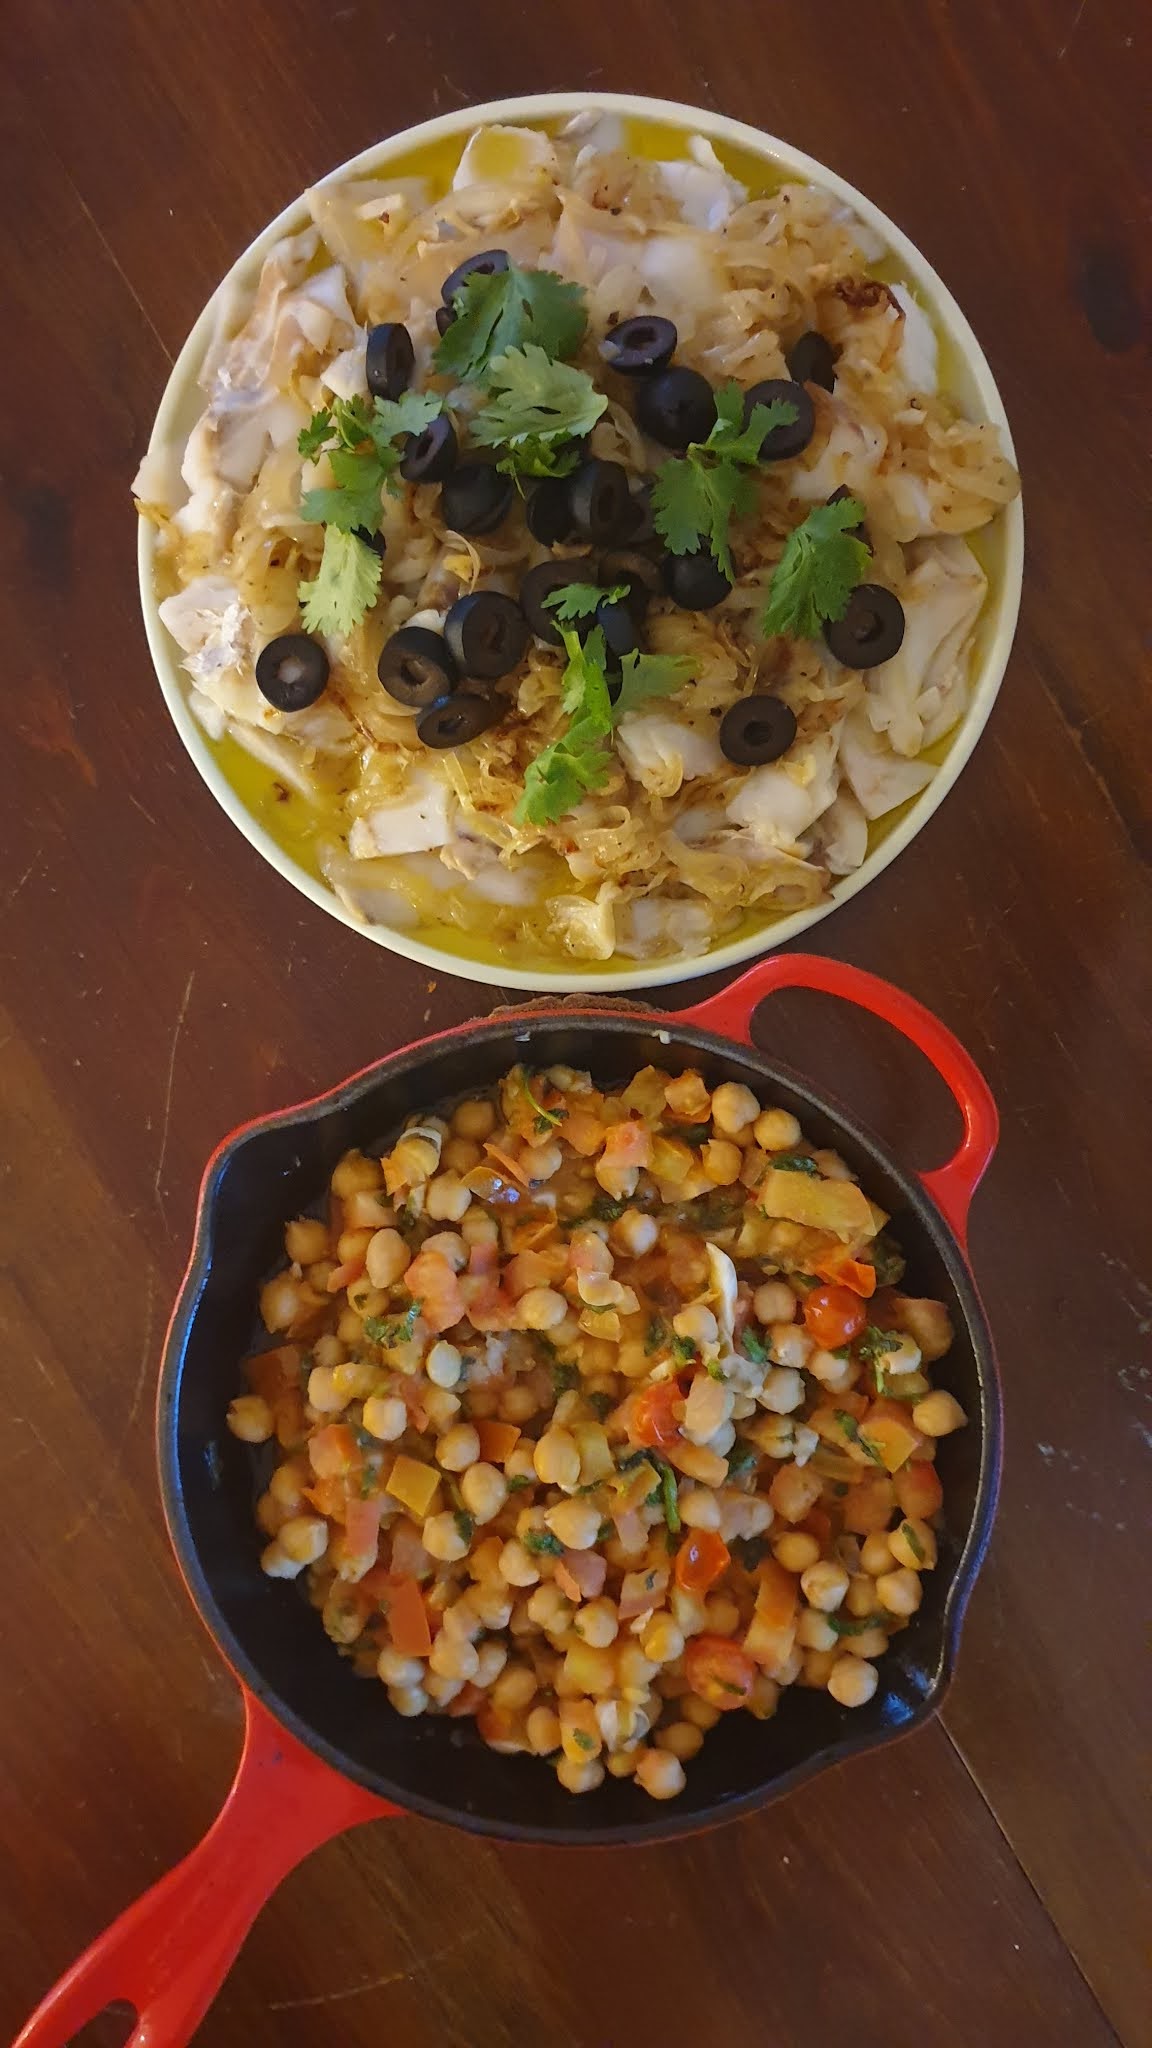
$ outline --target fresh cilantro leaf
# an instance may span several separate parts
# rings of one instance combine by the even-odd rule
[[[391,442],[402,436],[419,434],[443,412],[443,395],[432,392],[418,392],[409,390],[395,400],[375,399],[374,416],[369,428],[370,437],[375,441]]]
[[[579,346],[587,326],[584,289],[548,270],[523,271],[512,265],[508,270],[488,276],[473,271],[454,295],[452,302],[456,317],[441,339],[435,357],[437,371],[464,380],[478,381],[492,360],[512,349],[534,344],[553,360],[571,357]]]
[[[861,1634],[867,1631],[877,1624],[878,1617],[874,1615],[866,1617],[856,1617],[834,1613],[828,1613],[823,1617],[837,1636],[847,1636]]]
[[[334,431],[341,446],[352,451],[370,438],[373,408],[367,399],[358,395],[348,400],[338,398],[334,399],[331,410]]]
[[[777,1170],[800,1173],[813,1177],[819,1177],[819,1169],[814,1159],[805,1155],[793,1153],[781,1153],[771,1155],[771,1167]]]
[[[741,1335],[740,1346],[744,1356],[753,1362],[763,1364],[768,1362],[770,1355],[768,1347],[756,1332],[746,1327]]]
[[[761,623],[765,637],[780,634],[811,638],[819,634],[825,621],[842,619],[853,591],[862,578],[871,556],[868,547],[851,531],[865,517],[865,508],[857,498],[853,497],[814,508],[789,535],[773,574],[769,602]]]
[[[651,1355],[662,1347],[667,1337],[667,1326],[664,1320],[659,1314],[651,1316],[647,1329],[645,1341],[645,1348],[646,1354]]]
[[[615,723],[650,699],[674,694],[691,678],[695,666],[691,658],[657,655],[631,650],[622,657],[619,692],[614,707]]]
[[[581,1728],[575,1728],[572,1732],[572,1736],[578,1747],[587,1752],[594,1752],[597,1746],[596,1740],[591,1733]]]
[[[624,1214],[629,1204],[625,1199],[612,1197],[602,1192],[595,1197],[586,1213],[588,1218],[605,1222],[614,1222]]]
[[[302,581],[298,588],[304,626],[309,633],[331,633],[348,636],[377,599],[383,562],[371,547],[333,524],[325,527],[323,556],[315,579]]]
[[[793,423],[797,410],[788,400],[755,407],[746,428],[743,424],[743,393],[733,382],[716,393],[717,417],[706,441],[690,444],[684,456],[666,461],[657,473],[652,490],[652,511],[655,528],[675,555],[707,549],[729,581],[735,579],[728,535],[732,516],[744,516],[755,507],[755,490],[746,468],[757,461],[764,437],[774,426]]]
[[[520,1073],[520,1085],[534,1113],[535,1126],[538,1133],[542,1135],[565,1119],[568,1111],[562,1106],[554,1110],[546,1110],[533,1093],[527,1073],[521,1068]]]
[[[586,1396],[588,1404],[598,1419],[603,1421],[614,1405],[614,1398],[611,1394],[599,1391],[594,1391]]]
[[[662,1135],[695,1146],[703,1144],[710,1137],[711,1127],[709,1120],[694,1124],[677,1125],[665,1122],[662,1128]]]
[[[578,1368],[575,1364],[556,1362],[551,1367],[555,1396],[559,1396],[579,1385],[580,1376]]]
[[[925,1561],[925,1550],[915,1530],[908,1521],[903,1521],[900,1526],[900,1532],[919,1563],[923,1565]]]
[[[860,1448],[873,1463],[883,1467],[883,1459],[878,1450],[862,1435],[856,1418],[846,1411],[837,1410],[834,1414],[846,1437]]]
[[[459,1509],[454,1512],[454,1522],[462,1541],[467,1545],[471,1544],[475,1531],[475,1519],[467,1510]]]
[[[531,1476],[524,1474],[517,1474],[507,1479],[507,1487],[509,1492],[520,1491],[534,1484]]]
[[[680,1363],[685,1364],[695,1361],[698,1355],[697,1348],[692,1340],[674,1333],[671,1340],[671,1348],[673,1355]]]
[[[607,406],[606,396],[596,390],[588,373],[551,359],[544,349],[531,343],[521,348],[512,348],[490,362],[487,370],[488,404],[471,420],[471,439],[483,445],[505,447],[512,457],[524,443],[553,445],[578,439],[590,431]]]
[[[877,1396],[913,1404],[921,1398],[922,1390],[905,1390],[896,1379],[891,1378],[881,1363],[876,1363],[873,1368]]]
[[[614,603],[626,599],[630,586],[622,584],[606,588],[586,582],[577,581],[553,591],[544,598],[544,604],[554,612],[558,623],[567,626],[594,615],[602,602]]]
[[[567,477],[578,467],[581,459],[579,444],[542,435],[527,435],[505,448],[496,461],[495,467],[502,474],[512,477],[519,485],[522,478]]]
[[[869,1256],[875,1268],[878,1286],[895,1286],[903,1278],[906,1268],[906,1263],[899,1247],[887,1231],[883,1231],[872,1241]]]
[[[360,528],[375,531],[380,517],[382,492],[396,465],[396,461],[383,458],[370,448],[358,452],[337,448],[329,452],[329,462],[335,482],[333,487],[317,487],[306,494],[301,505],[301,515],[304,520],[336,527],[347,534]]]
[[[562,706],[571,721],[566,732],[542,751],[527,767],[523,794],[515,812],[516,822],[540,825],[554,822],[578,805],[586,792],[601,787],[611,771],[611,757],[602,743],[612,728],[612,711],[605,670],[606,648],[602,632],[596,628],[582,647],[576,632],[561,628],[568,661],[562,684]]]
[[[386,1347],[394,1347],[412,1339],[420,1312],[420,1304],[414,1300],[402,1315],[387,1318],[365,1317],[363,1326],[366,1336],[373,1342]]]
[[[856,1353],[861,1360],[874,1366],[887,1354],[900,1349],[902,1340],[899,1334],[881,1329],[869,1323],[856,1342]]]
[[[326,444],[333,430],[332,414],[329,408],[325,407],[315,413],[307,426],[300,431],[297,441],[298,450],[301,456],[307,459],[314,458]]]
[[[534,1554],[559,1556],[563,1554],[564,1546],[557,1536],[549,1530],[529,1530],[522,1538],[525,1548]]]

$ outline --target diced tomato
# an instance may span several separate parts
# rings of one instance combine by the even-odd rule
[[[427,1657],[433,1645],[426,1607],[416,1578],[392,1570],[383,1580],[381,1604],[385,1607],[392,1646],[403,1656]]]
[[[799,1525],[799,1529],[814,1536],[824,1545],[829,1541],[832,1533],[832,1519],[827,1509],[818,1504],[812,1507]]]
[[[832,1252],[815,1263],[812,1270],[821,1278],[850,1290],[861,1298],[868,1299],[874,1295],[877,1283],[876,1269],[872,1264],[856,1260],[836,1252]]]
[[[465,1314],[465,1305],[457,1275],[445,1257],[438,1252],[424,1250],[412,1261],[405,1276],[405,1284],[414,1300],[419,1302],[421,1316],[431,1331],[438,1334],[454,1326]]]
[[[303,1489],[305,1496],[318,1513],[331,1520],[343,1521],[348,1505],[348,1481],[344,1475],[326,1475],[315,1480],[313,1484]]]
[[[355,1496],[348,1500],[345,1512],[345,1541],[347,1554],[358,1558],[375,1555],[378,1545],[382,1502],[379,1497],[374,1499]]]
[[[500,1172],[523,1188],[527,1188],[528,1182],[522,1167],[512,1154],[508,1152],[492,1141],[485,1141],[484,1150],[493,1161]]]
[[[727,1545],[716,1531],[692,1529],[687,1533],[676,1554],[674,1573],[677,1584],[686,1591],[696,1594],[705,1594],[725,1572],[731,1559]]]
[[[312,1469],[318,1478],[343,1477],[362,1468],[363,1457],[347,1424],[333,1423],[315,1432],[310,1438],[308,1448]]]
[[[676,1379],[652,1383],[640,1391],[628,1406],[627,1433],[633,1443],[642,1447],[664,1446],[678,1441],[681,1436],[680,1424],[673,1410],[685,1400],[683,1393]]]
[[[893,1483],[896,1497],[903,1514],[928,1520],[938,1513],[943,1503],[943,1493],[940,1480],[933,1463],[915,1460],[907,1464],[894,1475]]]
[[[391,1524],[391,1567],[393,1572],[419,1579],[428,1576],[433,1568],[433,1561],[423,1544],[420,1531],[408,1518],[399,1517]]]
[[[578,1551],[568,1550],[557,1563],[554,1575],[555,1582],[567,1598],[575,1602],[595,1598],[602,1592],[607,1573],[607,1560],[594,1550]]]
[[[612,1166],[645,1167],[650,1163],[652,1152],[652,1134],[648,1125],[633,1119],[607,1127],[604,1145],[604,1157]]]
[[[729,1638],[705,1634],[690,1639],[685,1652],[685,1672],[692,1690],[714,1707],[726,1711],[744,1706],[751,1695],[756,1677],[756,1666],[740,1647]]]
[[[756,1611],[769,1627],[784,1628],[794,1621],[799,1600],[799,1586],[797,1578],[771,1557],[763,1560],[757,1568],[758,1587],[756,1597]]]
[[[300,1346],[288,1344],[250,1356],[244,1363],[245,1377],[252,1391],[261,1395],[270,1402],[274,1401],[287,1389],[300,1384],[302,1351]]]
[[[326,1285],[328,1294],[337,1293],[352,1284],[362,1276],[365,1270],[365,1259],[361,1257],[339,1265],[329,1274]]]
[[[861,1334],[866,1325],[867,1315],[859,1296],[846,1286],[825,1285],[811,1290],[805,1298],[803,1308],[804,1323],[808,1332],[823,1350],[833,1351],[845,1345]]]
[[[497,1465],[503,1465],[520,1438],[521,1430],[517,1425],[483,1417],[475,1425],[479,1440],[481,1460]]]
[[[600,1149],[605,1139],[605,1128],[599,1117],[590,1109],[577,1107],[570,1108],[563,1126],[564,1142],[582,1157],[591,1157]]]

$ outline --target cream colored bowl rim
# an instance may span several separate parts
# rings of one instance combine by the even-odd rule
[[[181,740],[205,783],[234,824],[274,869],[311,901],[351,930],[425,967],[491,985],[543,991],[607,994],[660,986],[736,967],[795,938],[857,894],[889,866],[929,820],[956,781],[985,727],[1007,666],[1019,609],[1023,561],[1023,515],[1019,497],[1002,511],[1004,556],[994,597],[994,622],[967,711],[945,760],[908,813],[855,873],[838,882],[827,900],[695,958],[601,969],[520,969],[512,961],[495,965],[425,943],[402,931],[361,922],[333,892],[295,863],[252,815],[232,787],[190,709],[174,644],[160,620],[155,583],[156,529],[144,517],[139,520],[138,561],[141,599],[148,642],[160,687]],[[858,189],[817,160],[775,136],[716,112],[672,101],[614,92],[565,92],[520,96],[464,107],[411,127],[364,150],[315,182],[321,187],[382,167],[419,146],[466,134],[477,126],[605,111],[660,121],[757,154],[837,195],[877,231],[910,280],[925,294],[937,319],[962,357],[986,418],[999,426],[1007,453],[1013,453],[1007,417],[990,367],[966,317],[938,274],[907,236]],[[302,226],[307,214],[300,194],[248,245],[211,296],[176,359],[157,412],[149,447],[159,449],[174,438],[174,422],[195,382],[224,301],[258,266],[275,242]]]

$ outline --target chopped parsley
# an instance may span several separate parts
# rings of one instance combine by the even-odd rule
[[[670,1139],[677,1140],[695,1146],[703,1144],[709,1137],[711,1129],[710,1122],[706,1121],[700,1123],[677,1125],[665,1123],[660,1134]]]
[[[668,1335],[667,1325],[663,1317],[654,1313],[649,1322],[645,1338],[645,1353],[651,1355],[663,1347]]]
[[[672,1334],[670,1348],[675,1359],[684,1365],[696,1362],[699,1356],[697,1348],[692,1340],[677,1334]]]
[[[611,1520],[606,1518],[599,1525],[596,1539],[598,1543],[608,1541],[614,1535],[615,1525]]]
[[[475,1519],[467,1510],[457,1509],[454,1513],[454,1521],[458,1532],[463,1542],[470,1547],[475,1531]]]
[[[587,328],[584,288],[548,270],[525,271],[512,264],[507,270],[490,275],[472,272],[453,295],[452,304],[456,317],[441,339],[435,356],[436,371],[466,381],[480,381],[493,361],[512,349],[536,348],[553,361],[574,356]]]
[[[872,1242],[869,1257],[876,1270],[878,1286],[896,1286],[903,1277],[906,1269],[906,1262],[899,1247],[887,1231],[882,1231]]]
[[[522,1539],[525,1548],[532,1554],[558,1556],[563,1554],[564,1546],[556,1535],[549,1530],[529,1530]]]
[[[761,1338],[747,1326],[742,1333],[740,1343],[742,1354],[751,1361],[760,1364],[768,1363],[770,1356],[769,1348]]]
[[[579,1369],[575,1364],[556,1361],[552,1364],[551,1369],[554,1390],[556,1398],[579,1385],[580,1378]]]
[[[759,1462],[760,1451],[752,1444],[738,1439],[728,1455],[728,1466],[729,1476],[749,1470]]]
[[[789,536],[773,573],[769,601],[761,622],[765,637],[782,634],[806,638],[817,638],[825,622],[843,618],[852,593],[866,572],[871,552],[853,531],[865,517],[865,507],[855,496],[839,501],[814,507]]]
[[[525,1489],[534,1483],[532,1475],[518,1474],[507,1478],[507,1488],[510,1493]]]
[[[602,1192],[594,1198],[586,1214],[587,1218],[611,1223],[619,1219],[625,1212],[628,1206],[627,1201]]]
[[[587,1394],[586,1398],[589,1406],[598,1419],[602,1421],[614,1405],[614,1397],[610,1394],[598,1391]]]
[[[815,1161],[806,1155],[794,1153],[781,1153],[771,1155],[771,1165],[775,1170],[805,1174],[814,1177],[819,1177],[819,1169]]]
[[[544,1136],[566,1118],[567,1110],[562,1106],[552,1110],[546,1109],[535,1096],[527,1073],[521,1069],[520,1085],[534,1114],[534,1127],[537,1135]]]
[[[925,1562],[925,1550],[915,1530],[908,1521],[903,1521],[900,1526],[900,1531],[916,1559],[922,1566]]]
[[[883,1459],[877,1449],[862,1435],[856,1418],[846,1411],[835,1410],[835,1417],[847,1439],[858,1446],[872,1462],[883,1467]]]
[[[365,1317],[363,1326],[365,1334],[370,1341],[386,1348],[395,1348],[412,1339],[420,1313],[420,1302],[412,1301],[403,1315],[385,1318]]]
[[[678,1486],[675,1473],[670,1465],[661,1459],[660,1470],[660,1486],[659,1493],[667,1527],[672,1535],[679,1534],[681,1527],[681,1520],[678,1504]]]
[[[858,1617],[836,1613],[826,1613],[824,1617],[830,1627],[837,1636],[845,1636],[862,1634],[878,1624],[878,1616]]]
[[[587,1752],[593,1752],[597,1745],[594,1737],[587,1731],[576,1727],[572,1732],[573,1739],[579,1748]]]
[[[729,541],[729,524],[734,515],[745,516],[755,508],[755,487],[747,469],[756,463],[765,437],[775,427],[796,422],[796,407],[787,400],[777,400],[766,406],[757,403],[744,426],[744,392],[732,381],[716,392],[717,418],[705,442],[690,444],[684,456],[664,461],[657,473],[651,494],[654,526],[673,554],[687,554],[706,548],[730,582],[735,576]]]
[[[856,1351],[859,1359],[875,1367],[885,1355],[900,1350],[903,1339],[897,1334],[869,1324],[856,1342]]]
[[[752,1537],[740,1537],[733,1539],[729,1547],[748,1573],[754,1572],[768,1554],[769,1548],[768,1538],[762,1534]]]

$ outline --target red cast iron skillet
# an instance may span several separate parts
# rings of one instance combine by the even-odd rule
[[[194,2033],[262,1903],[303,1855],[348,1827],[405,1810],[508,1841],[579,1845],[645,1842],[681,1835],[748,1812],[825,1767],[922,1724],[938,1705],[950,1676],[963,1611],[988,1541],[998,1483],[1001,1421],[995,1357],[965,1255],[967,1206],[995,1148],[999,1120],[990,1091],[974,1063],[940,1022],[911,998],[869,974],[812,956],[781,955],[758,964],[722,993],[679,1015],[579,998],[463,1025],[393,1054],[318,1099],[246,1125],[213,1153],[202,1184],[193,1252],[165,1343],[158,1399],[159,1466],[168,1528],[192,1601],[243,1690],[248,1728],[238,1772],[221,1814],[199,1847],[115,1922],[48,1996],[20,2035],[16,2048],[57,2048],[109,2002],[129,2000],[140,2017],[130,2048],[178,2048]],[[467,1720],[400,1717],[332,1651],[298,1588],[263,1577],[254,1527],[252,1455],[222,1427],[242,1356],[251,1348],[257,1288],[281,1257],[283,1223],[316,1201],[337,1159],[353,1144],[379,1148],[408,1114],[492,1084],[516,1061],[590,1068],[601,1084],[629,1076],[645,1064],[697,1064],[711,1085],[734,1078],[799,1115],[808,1139],[838,1149],[889,1212],[908,1260],[907,1288],[948,1302],[957,1338],[937,1377],[962,1400],[970,1425],[940,1446],[945,1505],[938,1569],[927,1577],[924,1606],[880,1664],[881,1684],[868,1706],[848,1712],[822,1691],[788,1694],[770,1723],[734,1714],[706,1741],[675,1804],[655,1804],[626,1779],[574,1799],[540,1763],[490,1751]],[[841,997],[887,1020],[924,1052],[951,1088],[964,1118],[962,1143],[944,1168],[909,1175],[853,1119],[751,1047],[750,1020],[761,999],[781,987],[805,987]]]

